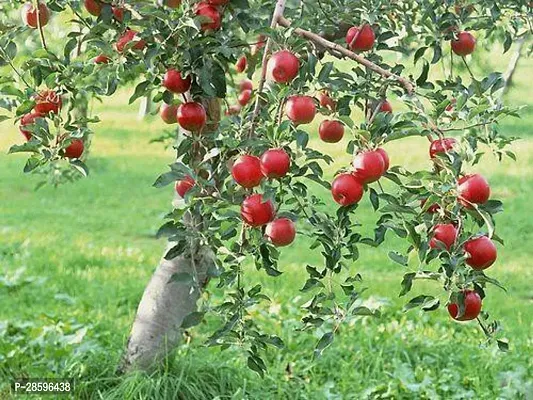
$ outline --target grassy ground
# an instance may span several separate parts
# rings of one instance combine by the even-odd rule
[[[271,279],[250,269],[245,278],[250,282],[259,280],[274,303],[267,309],[257,311],[257,318],[283,337],[288,349],[268,354],[269,375],[263,380],[245,367],[245,360],[237,349],[224,352],[201,347],[205,326],[194,330],[191,344],[180,346],[176,355],[155,376],[134,375],[118,378],[114,372],[142,292],[165,245],[152,237],[171,201],[172,189],[156,190],[150,185],[173,156],[159,144],[147,145],[149,140],[159,135],[163,128],[157,117],[136,122],[134,107],[127,107],[124,92],[97,109],[103,122],[96,127],[90,177],[75,184],[54,189],[48,187],[33,191],[38,178],[22,176],[23,157],[0,154],[0,398],[9,397],[8,385],[13,377],[76,376],[78,398],[134,399],[171,398],[197,399],[212,398],[308,398],[312,399],[411,398],[464,399],[525,398],[533,392],[531,358],[532,295],[530,262],[533,227],[529,201],[533,195],[533,138],[530,134],[533,112],[526,110],[522,120],[508,120],[501,126],[504,133],[525,138],[514,146],[519,161],[498,163],[490,156],[477,168],[490,180],[494,197],[505,201],[505,213],[498,216],[498,234],[506,239],[506,247],[499,247],[500,257],[490,273],[509,288],[508,294],[491,287],[483,306],[502,321],[512,347],[509,354],[481,346],[483,338],[475,323],[453,324],[445,311],[427,314],[400,312],[405,299],[398,299],[399,283],[404,271],[385,256],[392,249],[401,249],[395,240],[376,250],[361,248],[362,256],[356,267],[365,279],[369,301],[382,303],[383,315],[380,319],[365,319],[343,329],[334,344],[319,360],[312,359],[312,349],[320,334],[297,333],[298,309],[302,301],[295,288],[304,285],[302,253],[310,264],[319,257],[307,250],[308,241],[300,240],[282,253],[283,279]],[[429,168],[426,140],[417,137],[387,147],[394,164]],[[511,103],[533,105],[529,91],[532,62],[520,66],[515,87],[508,96]],[[312,145],[333,154],[338,166],[349,161],[341,145],[322,145],[314,139]],[[20,139],[15,129],[3,123],[0,144],[2,151]],[[367,201],[358,212],[361,223],[371,225],[376,218]],[[428,291],[439,291],[435,286],[421,286]]]

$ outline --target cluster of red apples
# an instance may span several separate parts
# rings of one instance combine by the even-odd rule
[[[62,107],[62,97],[54,91],[50,90],[43,90],[34,96],[35,105],[32,111],[24,115],[21,119],[19,129],[28,142],[32,137],[31,127],[35,126],[37,119],[44,119],[60,112]],[[73,159],[81,157],[84,149],[84,142],[80,139],[74,139],[62,152],[64,157]]]
[[[457,200],[461,206],[467,209],[471,209],[476,205],[481,205],[487,202],[490,196],[490,187],[486,179],[479,174],[470,174],[460,178],[457,183]],[[462,243],[462,249],[466,256],[465,263],[475,270],[484,270],[493,265],[497,257],[497,250],[493,241],[486,236],[475,236]],[[429,243],[431,248],[449,251],[455,246],[460,232],[457,224],[452,221],[445,221],[435,225],[432,230],[432,237]],[[459,316],[459,308],[457,304],[452,303],[448,305],[449,314],[455,319],[465,321],[477,318],[481,310],[481,299],[478,293],[467,289],[463,292],[464,312]],[[443,138],[432,141],[429,152],[431,159],[435,160],[438,155],[453,151],[454,147],[457,143],[454,138]],[[430,213],[438,213],[440,209],[439,204],[432,204],[426,211]],[[426,200],[422,200],[423,207]]]

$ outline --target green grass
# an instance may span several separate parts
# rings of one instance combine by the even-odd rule
[[[302,300],[295,288],[303,287],[306,263],[320,262],[319,254],[308,252],[309,242],[302,238],[282,252],[280,264],[284,278],[272,279],[250,267],[246,272],[245,283],[260,281],[273,304],[254,311],[258,322],[268,331],[278,333],[288,345],[286,350],[268,352],[269,373],[263,380],[247,369],[240,349],[221,351],[200,346],[208,330],[205,324],[193,330],[191,343],[182,345],[154,376],[138,374],[120,377],[115,372],[140,296],[166,244],[153,236],[169,207],[173,190],[155,190],[150,184],[172,159],[172,152],[157,144],[147,145],[165,129],[156,116],[141,122],[135,120],[135,107],[125,106],[128,93],[122,92],[97,110],[103,122],[97,126],[90,162],[91,177],[56,189],[46,187],[34,192],[38,177],[22,175],[24,156],[0,154],[0,335],[0,398],[10,397],[8,384],[14,377],[69,376],[77,378],[77,398],[134,399],[274,398],[347,399],[378,398],[508,399],[524,398],[533,392],[530,337],[533,318],[530,263],[533,226],[529,202],[533,195],[533,137],[529,131],[533,121],[533,111],[526,109],[521,120],[509,119],[502,124],[502,133],[525,138],[514,145],[519,160],[499,163],[490,155],[476,168],[490,180],[494,197],[505,202],[505,212],[497,217],[498,234],[506,239],[505,247],[500,246],[498,263],[488,271],[508,287],[508,293],[489,287],[484,308],[503,323],[512,348],[507,354],[482,346],[483,337],[475,323],[453,323],[443,309],[429,314],[400,312],[405,299],[397,297],[403,269],[388,259],[387,252],[405,245],[394,238],[378,249],[361,247],[361,258],[354,267],[365,277],[367,301],[382,304],[383,316],[377,319],[362,319],[342,328],[333,345],[319,359],[313,360],[312,349],[321,333],[296,333]],[[430,167],[425,139],[412,138],[386,146],[393,162],[411,168]],[[533,103],[528,90],[533,63],[523,62],[507,100],[513,104]],[[337,162],[327,173],[350,161],[342,145],[321,145],[315,138],[311,144],[333,155]],[[20,140],[15,128],[3,124],[0,146],[3,150]],[[371,226],[377,218],[366,199],[356,215],[364,226]],[[415,292],[439,292],[438,286],[418,284]],[[309,129],[316,138],[316,124]]]

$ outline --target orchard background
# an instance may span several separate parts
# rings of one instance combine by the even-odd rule
[[[362,246],[353,271],[363,276],[359,288],[367,287],[357,304],[375,316],[357,316],[336,327],[334,343],[323,343],[330,326],[301,332],[302,305],[309,296],[300,290],[309,278],[305,266],[324,263],[320,253],[309,251],[312,229],[301,216],[297,221],[298,234],[293,244],[281,249],[277,266],[284,274],[276,279],[255,268],[250,257],[245,263],[241,282],[247,289],[259,284],[270,301],[249,308],[247,315],[270,334],[276,335],[284,341],[283,349],[269,349],[259,354],[268,371],[250,361],[248,343],[223,350],[202,346],[221,323],[208,314],[201,324],[185,332],[183,341],[154,373],[122,373],[117,370],[141,294],[158,261],[163,244],[154,237],[164,218],[173,191],[151,187],[155,179],[176,157],[172,138],[176,130],[162,122],[156,111],[138,121],[138,101],[128,105],[133,92],[145,96],[148,86],[136,77],[143,72],[142,66],[114,70],[120,57],[116,57],[109,68],[120,76],[121,87],[110,97],[89,100],[88,115],[98,116],[101,122],[89,125],[94,134],[84,136],[90,177],[56,188],[42,184],[43,176],[52,183],[77,177],[86,168],[77,162],[60,164],[62,169],[21,177],[28,157],[1,154],[1,231],[0,394],[10,396],[9,382],[16,377],[75,377],[77,397],[84,398],[208,398],[468,398],[526,398],[532,390],[530,358],[531,304],[529,260],[532,225],[527,204],[532,193],[531,184],[533,143],[528,135],[533,116],[528,107],[520,110],[521,119],[506,117],[497,126],[503,138],[522,137],[507,149],[516,153],[517,162],[506,156],[501,161],[489,151],[474,168],[489,180],[493,199],[503,200],[505,212],[496,216],[498,236],[505,240],[506,246],[498,245],[498,260],[487,273],[507,287],[507,292],[489,285],[482,307],[503,324],[500,348],[510,341],[508,353],[500,350],[493,340],[487,341],[475,322],[457,324],[448,315],[443,303],[434,311],[404,310],[407,301],[417,295],[438,294],[438,284],[417,281],[408,296],[398,297],[406,269],[400,256],[393,255],[405,251],[405,240],[388,233],[386,242],[377,248]],[[498,31],[484,40],[483,27],[478,33],[476,52],[464,63],[456,57],[453,73],[468,82],[471,75],[481,78],[495,71],[505,71],[521,40]],[[427,77],[431,51],[413,64],[413,52],[402,57],[398,53],[378,51],[386,64],[403,63],[407,70],[401,73],[426,89],[449,71],[449,43],[442,39],[443,65],[433,64]],[[415,136],[384,144],[392,163],[412,171],[431,170],[434,163],[428,156],[429,143],[425,137]],[[331,182],[338,170],[351,164],[353,156],[345,151],[352,133],[336,144],[326,144],[318,139],[318,125],[329,113],[325,110],[302,129],[309,134],[308,146],[332,157],[334,163],[320,163],[325,181]],[[528,58],[528,41],[503,101],[509,108],[531,105],[529,89],[533,66]],[[64,33],[78,27],[69,20],[76,17],[68,11],[54,16],[44,32],[50,49],[65,46]],[[333,86],[327,71],[333,61],[340,80],[354,68],[354,62],[325,56],[318,63],[314,89]],[[367,191],[354,213],[362,235],[372,236],[378,217]],[[369,90],[375,100],[385,88],[396,119],[410,111],[398,86],[381,82]],[[17,40],[18,58],[43,57],[38,30],[31,30]],[[9,119],[2,123],[1,149],[26,142]],[[337,207],[326,188],[311,183],[308,190],[332,210]],[[3,88],[2,97],[12,115],[17,114],[14,105],[23,109],[14,91]],[[209,292],[213,303],[220,303],[227,293],[212,281]],[[352,104],[350,118],[357,126],[365,120],[364,113]],[[301,52],[304,45],[288,32],[285,43]],[[237,73],[230,62],[228,69],[236,86],[246,75]],[[235,104],[239,93],[228,83],[228,104]],[[105,66],[86,70],[92,77],[110,70]],[[261,57],[257,58],[254,88],[259,80]],[[490,6],[491,2],[482,2],[471,16]],[[436,3],[455,12],[453,1]],[[90,65],[93,60],[80,53],[76,57]],[[19,23],[17,10],[5,17]],[[2,66],[2,77],[13,74],[8,66]],[[385,190],[394,191],[392,183],[382,179]],[[265,18],[270,17],[274,4],[264,9]],[[470,16],[460,12],[459,16],[467,26]],[[299,7],[288,2],[289,16]],[[360,16],[354,16],[349,25],[360,24]],[[389,123],[378,115],[375,125]],[[261,133],[265,124],[259,118],[257,130]],[[452,126],[462,126],[463,121],[447,121]],[[459,138],[461,130],[447,135]],[[299,133],[296,146],[305,141]],[[249,32],[248,39],[253,40],[257,32]],[[228,58],[239,58],[240,49]]]

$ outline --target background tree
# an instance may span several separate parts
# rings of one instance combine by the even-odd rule
[[[391,259],[409,268],[401,283],[401,295],[407,295],[416,279],[433,279],[443,287],[440,296],[421,295],[408,300],[405,307],[434,311],[445,303],[454,319],[477,319],[484,333],[504,350],[508,344],[498,337],[499,326],[480,308],[486,284],[501,285],[483,272],[496,258],[493,241],[501,241],[495,230],[493,215],[501,210],[501,203],[490,197],[489,184],[474,170],[485,145],[500,157],[515,157],[506,147],[513,140],[498,134],[498,120],[518,112],[501,104],[499,94],[506,82],[498,72],[475,77],[468,65],[477,45],[503,39],[504,51],[530,31],[530,7],[527,1],[403,1],[279,2],[215,1],[191,3],[141,1],[125,2],[57,0],[23,5],[16,1],[3,2],[0,30],[1,63],[12,73],[1,80],[3,119],[17,120],[28,142],[10,150],[30,154],[24,171],[40,173],[53,185],[88,174],[85,157],[96,116],[87,115],[87,98],[111,96],[119,86],[139,79],[129,102],[153,92],[153,101],[162,103],[162,118],[181,127],[176,144],[176,161],[154,184],[159,187],[175,183],[181,197],[159,231],[170,243],[143,296],[124,358],[124,368],[137,367],[147,369],[174,347],[184,330],[209,317],[220,319],[220,327],[210,338],[209,345],[225,347],[238,344],[246,351],[249,367],[262,374],[266,367],[260,353],[269,345],[283,347],[283,341],[253,319],[248,309],[267,299],[259,285],[244,283],[244,264],[249,259],[273,278],[283,274],[277,263],[280,246],[291,242],[295,229],[310,236],[325,259],[323,265],[306,265],[309,277],[300,291],[307,295],[301,329],[327,328],[314,351],[318,355],[331,344],[342,323],[361,315],[376,315],[378,311],[361,306],[362,280],[355,267],[359,252],[382,244],[388,231],[406,240],[406,248],[389,254]],[[322,166],[332,161],[331,157],[309,147],[305,126],[319,111],[332,119],[321,128],[320,136],[327,142],[336,142],[341,135],[352,135],[346,151],[354,157],[353,165],[344,167],[332,183],[324,180]],[[415,135],[428,137],[433,171],[407,171],[382,149],[383,144]],[[357,203],[366,195],[380,214],[372,237],[365,236],[357,221]],[[220,303],[209,295],[207,283],[215,278],[225,297]],[[316,190],[331,190],[333,199],[326,204],[312,193]],[[245,71],[257,83],[235,82],[235,71]],[[400,112],[392,109],[387,99],[399,98],[405,106]],[[47,28],[56,27],[67,34],[59,41]],[[406,76],[406,63],[414,62],[416,74]],[[446,137],[451,132],[461,133],[457,138]],[[22,11],[22,23],[13,16]],[[221,119],[222,107],[230,115]],[[359,108],[365,117],[353,114]]]

